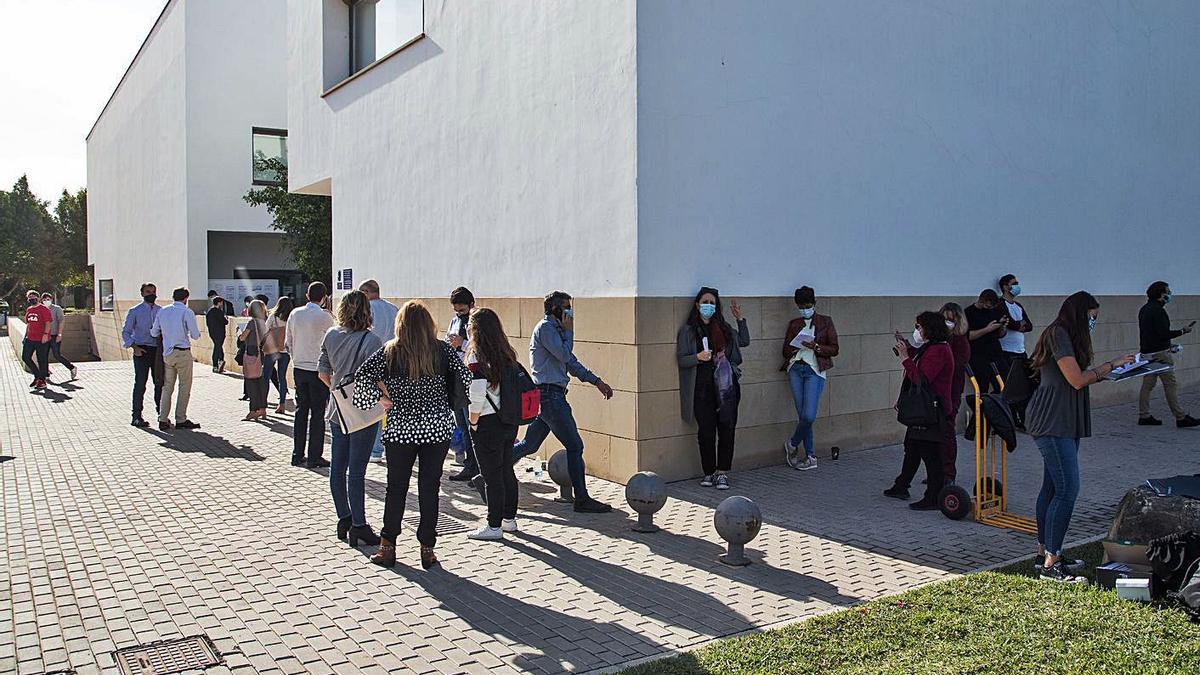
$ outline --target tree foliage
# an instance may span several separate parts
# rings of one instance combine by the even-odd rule
[[[9,191],[0,190],[0,276],[0,296],[20,306],[19,299],[26,289],[34,288],[58,294],[68,285],[91,285],[86,258],[87,237],[86,188],[73,194],[63,191],[52,214],[49,202],[38,198],[31,190],[26,176],[21,176]]]
[[[297,269],[309,279],[330,284],[332,275],[331,262],[331,199],[324,196],[296,194],[287,191],[287,166],[277,158],[260,157],[255,160],[256,171],[275,173],[282,186],[266,186],[250,190],[243,198],[249,205],[266,207],[272,218],[272,227],[284,234],[285,247],[295,262]]]

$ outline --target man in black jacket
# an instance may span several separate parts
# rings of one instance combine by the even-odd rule
[[[208,332],[213,344],[212,361],[213,372],[222,373],[225,367],[225,360],[223,347],[226,336],[227,323],[226,319],[225,300],[218,295],[212,295],[212,307],[207,310],[205,319]]]
[[[1140,349],[1142,355],[1154,361],[1174,365],[1171,340],[1191,332],[1191,324],[1179,330],[1171,330],[1169,314],[1165,311],[1165,305],[1171,301],[1172,294],[1168,284],[1163,281],[1156,281],[1147,288],[1148,301],[1139,311]],[[1143,377],[1139,400],[1139,425],[1161,425],[1162,421],[1155,418],[1150,413],[1149,398],[1157,380],[1161,379],[1168,404],[1176,419],[1177,427],[1183,428],[1200,426],[1200,421],[1185,413],[1178,400],[1177,383],[1173,370]]]

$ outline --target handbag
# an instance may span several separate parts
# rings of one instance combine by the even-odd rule
[[[906,427],[931,428],[940,427],[944,416],[937,396],[918,369],[918,381],[914,384],[906,377],[895,406],[897,413],[897,421]],[[919,363],[920,355],[913,362]]]
[[[248,348],[243,355],[242,366],[244,379],[257,379],[263,377],[262,349],[262,345],[259,339],[257,319],[251,319],[253,330],[254,328],[254,343],[257,348],[257,354],[250,354]]]
[[[351,434],[371,426],[381,421],[384,417],[386,412],[380,400],[371,409],[364,410],[354,405],[353,400],[354,388],[356,384],[355,373],[349,373],[341,379],[339,383],[332,388],[331,397],[333,401],[338,422],[345,434]],[[364,331],[357,346],[352,363],[359,364],[359,357],[368,331]]]
[[[286,332],[286,324],[282,324],[276,319],[276,326],[273,328],[269,328],[263,341],[262,350],[263,354],[272,355],[284,351]]]

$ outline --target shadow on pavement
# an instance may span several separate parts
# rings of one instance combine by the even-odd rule
[[[212,458],[228,458],[252,461],[264,461],[265,457],[257,453],[247,445],[236,445],[223,438],[197,430],[177,430],[165,432],[148,427],[141,430],[157,437],[163,441],[159,445],[165,448],[185,453],[200,453]]]

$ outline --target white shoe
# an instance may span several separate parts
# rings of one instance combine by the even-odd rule
[[[795,466],[796,469],[803,471],[811,470],[817,468],[817,462],[815,457],[807,457],[804,461]]]
[[[495,541],[504,539],[502,528],[495,528],[485,525],[478,530],[468,535],[468,539],[490,541]]]
[[[502,520],[501,528],[502,532],[510,533],[514,533],[519,531],[517,521],[514,517],[513,519],[506,519]]]
[[[712,474],[704,476],[700,484],[701,487],[714,487],[716,477]]]

